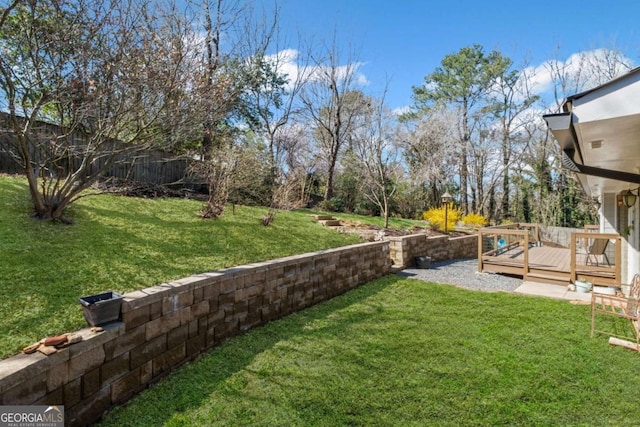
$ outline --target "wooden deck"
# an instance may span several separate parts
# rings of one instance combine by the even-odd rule
[[[521,247],[516,247],[496,255],[482,255],[483,271],[509,274],[521,276],[526,280],[543,282],[564,285],[571,283],[571,249],[540,246],[530,248],[528,252],[528,272],[525,268],[525,250]],[[580,266],[587,264],[587,256],[583,254],[576,254],[577,277],[583,278],[593,283],[605,285],[616,284],[614,275],[609,271],[599,270],[590,265],[588,269],[580,269]]]
[[[574,282],[578,279],[584,279],[594,284],[619,286],[621,275],[621,235],[614,233],[597,233],[592,226],[585,227],[585,232],[571,232],[570,248],[557,247],[556,245],[545,246],[540,238],[539,225],[532,223],[516,223],[498,226],[481,228],[479,232],[478,247],[478,271],[494,272],[521,276],[524,280],[566,285]]]

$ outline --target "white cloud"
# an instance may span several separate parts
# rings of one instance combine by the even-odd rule
[[[290,89],[295,83],[297,78],[302,75],[307,77],[310,81],[320,82],[324,80],[329,73],[330,68],[326,66],[312,66],[299,63],[299,51],[294,49],[285,49],[267,57],[276,67],[277,70],[288,77],[287,89]],[[364,73],[360,72],[359,69],[366,64],[363,62],[355,62],[336,67],[336,76],[338,80],[342,80],[348,77],[351,72],[353,75],[352,82],[359,86],[366,86],[371,83]]]
[[[400,116],[407,113],[411,112],[411,107],[409,106],[401,106],[403,107],[399,107],[392,110],[392,113],[397,116]]]
[[[292,89],[300,73],[300,69],[297,62],[299,54],[298,50],[292,49],[284,49],[272,55],[268,55],[265,59],[270,62],[275,66],[277,72],[287,76],[287,85],[284,87],[288,90]]]
[[[523,70],[523,74],[530,77],[532,92],[545,97],[549,96],[554,87],[554,82],[558,83],[560,80],[564,80],[564,87],[559,87],[560,91],[564,90],[569,93],[559,93],[565,97],[600,85],[629,71],[633,66],[633,61],[620,52],[609,49],[600,48],[593,50],[580,52],[572,54],[564,62],[556,59],[546,61],[534,67],[528,67]]]

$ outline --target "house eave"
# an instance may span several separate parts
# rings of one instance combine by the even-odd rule
[[[580,142],[575,129],[573,113],[569,111],[567,112],[543,115],[549,129],[556,139],[560,147],[564,154],[563,163],[565,167],[579,174],[586,175],[586,177],[579,177],[581,183],[586,191],[591,193],[588,184],[588,176],[614,180],[634,184],[640,184],[640,174],[598,167],[584,163],[582,152],[584,148],[584,144]]]

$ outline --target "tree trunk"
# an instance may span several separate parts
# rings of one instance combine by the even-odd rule
[[[468,173],[467,152],[466,141],[463,141],[462,151],[461,158],[460,175],[461,207],[463,214],[466,215],[469,213],[468,204]]]
[[[501,213],[500,217],[504,218],[508,217],[510,208],[510,186],[509,163],[510,158],[509,147],[509,142],[505,134],[502,141],[503,159],[503,195],[502,200]]]
[[[324,200],[330,200],[333,196],[333,180],[334,168],[332,165],[329,169],[327,179],[326,188],[325,186]]]
[[[329,164],[327,174],[327,181],[324,196],[324,200],[329,200],[333,197],[334,189],[334,180],[335,168],[337,160],[337,152],[333,152],[329,160]]]

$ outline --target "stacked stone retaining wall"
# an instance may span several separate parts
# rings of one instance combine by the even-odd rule
[[[387,238],[390,243],[390,253],[391,259],[395,268],[407,268],[415,265],[415,257],[420,256],[427,256],[431,257],[432,261],[437,261],[466,258],[477,258],[478,244],[478,235],[473,235],[457,237],[439,236],[428,236],[424,234],[409,235],[411,236],[389,237]]]
[[[198,275],[126,294],[122,307],[121,321],[105,326],[104,331],[93,332],[88,328],[79,331],[84,340],[49,356],[37,353],[28,355],[22,354],[0,361],[0,405],[64,405],[66,425],[77,426],[95,422],[108,408],[125,401],[175,368],[230,337],[333,297],[389,273],[391,268],[390,242],[382,241],[300,255]]]

